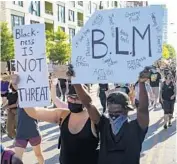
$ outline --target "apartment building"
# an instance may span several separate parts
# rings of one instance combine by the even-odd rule
[[[89,18],[96,10],[100,9],[101,1],[94,1],[96,2],[90,1],[59,1],[46,0],[42,1],[1,1],[0,4],[0,14],[1,16],[0,21],[4,21],[8,22],[9,29],[13,29],[14,26],[27,24],[40,23],[44,23],[46,28],[46,30],[52,30],[56,31],[59,27],[68,34],[69,34],[70,40],[70,42],[72,38],[80,29]],[[106,3],[107,5],[102,6],[102,9],[109,8],[119,7],[118,2],[119,1],[107,1]]]

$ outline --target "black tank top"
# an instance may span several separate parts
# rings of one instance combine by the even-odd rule
[[[61,129],[61,144],[60,159],[60,163],[63,164],[97,164],[98,155],[98,151],[97,149],[99,140],[93,134],[91,128],[91,121],[92,120],[88,119],[85,125],[81,131],[79,133],[75,134],[70,133],[68,126],[70,115],[68,115],[68,116],[64,121],[60,129]]]
[[[162,97],[163,99],[168,101],[174,101],[175,99],[175,98],[172,100],[171,100],[171,96],[175,95],[174,94],[174,86],[172,82],[168,85],[164,82],[163,84],[162,91]]]

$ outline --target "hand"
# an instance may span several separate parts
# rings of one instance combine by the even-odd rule
[[[176,95],[171,96],[170,100],[171,99],[172,100],[174,100],[175,96]]]
[[[146,66],[142,72],[140,72],[139,79],[140,82],[147,82],[145,81],[149,80],[151,73],[149,68],[147,67]]]
[[[54,75],[56,74],[52,74],[51,77],[51,84],[55,86],[58,84],[58,78]]]
[[[69,64],[67,73],[66,73],[68,77],[74,77],[75,75],[75,73],[72,65],[70,64]]]
[[[13,74],[12,76],[11,74],[11,80],[12,84],[17,85],[18,85],[18,84],[20,81],[20,79],[18,75],[17,74]]]

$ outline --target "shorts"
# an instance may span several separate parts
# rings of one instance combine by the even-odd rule
[[[7,91],[5,94],[1,94],[1,97],[7,97],[8,93]]]
[[[38,137],[34,137],[29,139],[16,139],[15,143],[15,147],[20,147],[25,149],[27,146],[28,142],[29,142],[31,146],[36,146],[40,144],[41,142],[41,136],[36,136]]]
[[[174,103],[174,101],[170,101],[164,100],[162,103],[162,107],[164,111],[164,114],[173,114],[174,110],[175,101]]]

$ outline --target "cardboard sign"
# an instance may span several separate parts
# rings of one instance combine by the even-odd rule
[[[1,64],[1,73],[6,73],[7,71],[7,62],[0,62]]]
[[[132,83],[136,82],[139,74],[144,68],[146,66],[152,65],[154,61],[158,60],[162,55],[162,45],[163,15],[164,9],[160,6],[151,6],[153,7],[133,8],[126,8],[107,10],[102,10],[95,12],[78,34],[73,38],[72,47],[72,64],[74,68],[76,75],[77,76],[72,79],[72,83]]]
[[[44,24],[31,24],[33,25],[18,26],[14,28],[15,51],[15,55],[16,63],[15,61],[16,70],[20,77],[20,82],[18,86],[19,102],[19,106],[22,107],[42,107],[50,105],[49,83],[48,76],[48,72],[46,60],[45,49],[45,28]]]
[[[48,69],[50,73],[54,73],[55,77],[63,79],[68,79],[68,75],[67,77],[66,73],[68,70],[68,66],[66,65],[60,65],[48,64]]]

